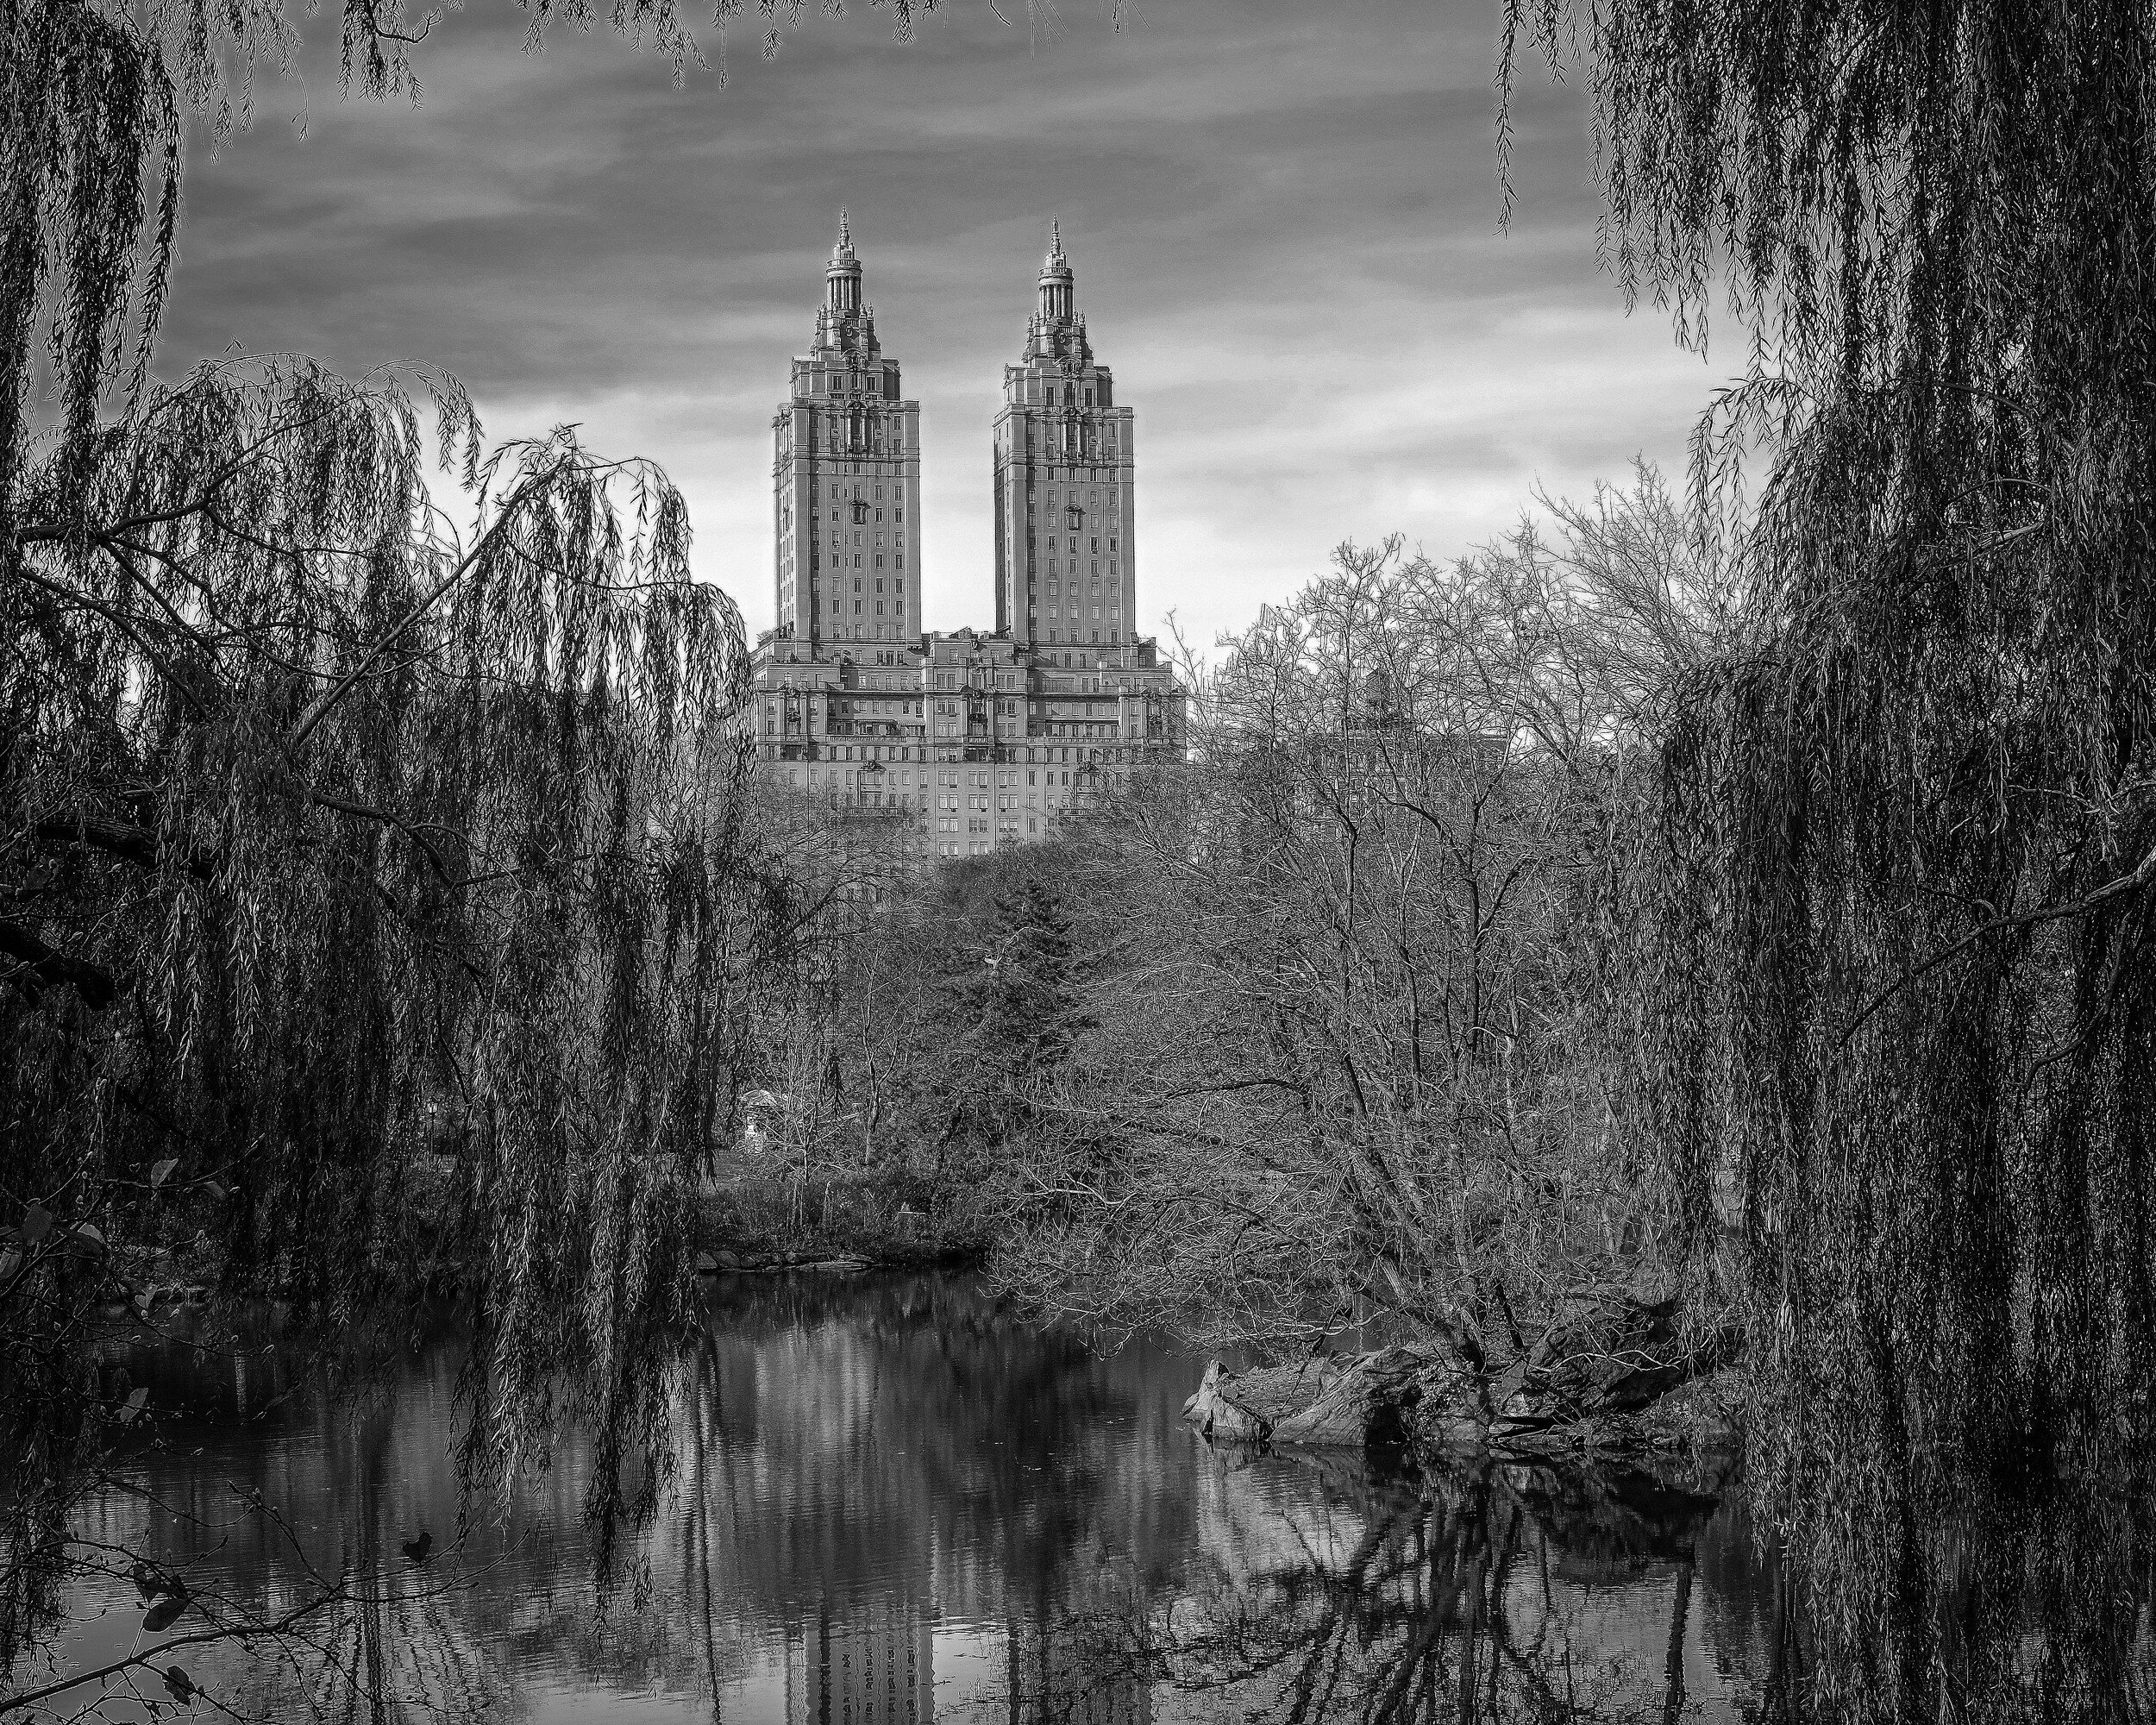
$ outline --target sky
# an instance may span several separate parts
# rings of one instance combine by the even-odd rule
[[[808,8],[768,62],[752,28],[729,33],[724,66],[672,84],[665,64],[600,28],[521,53],[525,14],[501,0],[469,0],[415,50],[420,101],[343,99],[337,88],[335,9],[305,19],[298,79],[258,85],[254,122],[216,154],[194,154],[160,371],[231,348],[306,351],[348,374],[400,359],[455,373],[498,438],[575,422],[590,448],[659,460],[690,503],[696,574],[728,587],[754,631],[774,620],[770,420],[812,331],[840,208],[848,209],[881,342],[922,406],[924,605],[928,627],[992,626],[990,442],[1004,363],[1018,356],[1051,217],[1059,219],[1095,351],[1136,415],[1138,581],[1143,624],[1208,643],[1323,568],[1334,545],[1397,533],[1436,558],[1456,557],[1513,525],[1539,486],[1563,495],[1626,477],[1638,455],[1679,470],[1687,432],[1726,368],[1682,351],[1652,306],[1629,314],[1598,264],[1585,101],[1532,68],[1514,100],[1516,207],[1503,226],[1495,141],[1498,0],[1125,0],[1119,26],[1103,0],[1064,0],[1044,20],[1010,1],[950,0],[899,45],[888,7]]]

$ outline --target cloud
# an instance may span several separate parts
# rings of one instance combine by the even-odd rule
[[[499,5],[449,16],[420,50],[421,105],[336,101],[330,26],[309,47],[304,134],[269,119],[190,172],[187,217],[163,359],[168,371],[229,344],[303,348],[348,372],[391,358],[423,358],[458,373],[504,436],[574,419],[594,446],[660,458],[691,499],[699,572],[731,587],[754,624],[771,618],[768,419],[811,329],[837,208],[851,209],[882,339],[924,409],[928,620],[939,627],[989,619],[987,438],[1004,364],[1020,347],[1049,214],[1061,216],[1096,348],[1138,414],[1140,602],[1156,618],[1174,608],[1202,636],[1238,624],[1319,567],[1332,543],[1397,530],[1445,555],[1506,529],[1538,482],[1562,491],[1621,474],[1639,450],[1672,463],[1714,379],[1651,312],[1628,318],[1593,258],[1595,210],[1579,99],[1530,78],[1516,103],[1518,208],[1502,232],[1494,145],[1495,6],[1356,0],[1144,0],[1112,31],[1098,9],[1066,0],[1053,43],[999,24],[983,0],[956,0],[900,48],[881,9],[812,22],[764,64],[748,31],[730,38],[728,82],[693,73],[676,90],[660,63],[597,33],[519,54],[523,14]],[[290,91],[258,104],[266,116],[298,103]]]

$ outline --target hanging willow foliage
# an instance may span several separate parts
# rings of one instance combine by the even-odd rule
[[[1988,1679],[1929,1610],[2007,1522],[1966,1538],[1982,1483],[2141,1477],[2155,1346],[2156,973],[2148,925],[2156,874],[2156,9],[2142,0],[1855,0],[1830,7],[1759,0],[1607,0],[1580,15],[1514,6],[1510,43],[1590,60],[1612,266],[1700,342],[1718,284],[1752,341],[1751,377],[1720,403],[1695,446],[1700,495],[1727,522],[1745,450],[1765,445],[1767,480],[1745,534],[1752,645],[1700,686],[1668,754],[1670,828],[1681,860],[1664,917],[1670,986],[1657,1082],[1666,1161],[1687,1201],[1695,1261],[1714,1257],[1715,1180],[1734,1176],[1761,1396],[1755,1459],[1814,1595],[1826,1705],[1900,1716],[1967,1701]],[[2117,1705],[2131,1613],[2091,1619],[2033,1650],[2061,1712]],[[2008,1561],[1965,1602],[1970,1621],[2025,1606],[2057,1581]]]
[[[434,389],[473,515],[461,535],[423,484],[419,415],[392,378],[346,383],[303,360],[207,365],[76,449],[62,437],[22,476],[13,561],[0,592],[0,1032],[7,1189],[29,1210],[7,1264],[3,1374],[21,1479],[57,1481],[102,1402],[97,1352],[78,1344],[110,1252],[139,1233],[149,1206],[182,1204],[222,1237],[227,1283],[354,1317],[384,1285],[405,1229],[415,1151],[454,1149],[452,1235],[479,1294],[473,1413],[495,1445],[543,1427],[565,1384],[625,1444],[655,1414],[662,1383],[637,1376],[638,1346],[680,1316],[680,1246],[696,1180],[729,1131],[749,988],[774,947],[786,893],[740,821],[744,758],[731,725],[747,661],[738,618],[719,590],[689,579],[681,499],[650,467],[594,460],[565,431],[479,459],[475,425],[454,386]]]
[[[364,1314],[423,1232],[461,1262],[479,1312],[469,1367],[474,1472],[512,1466],[564,1408],[591,1416],[607,1446],[592,1509],[605,1516],[657,1427],[667,1383],[645,1349],[679,1318],[688,1278],[679,1256],[697,1178],[729,1132],[752,990],[793,924],[791,882],[761,853],[740,796],[748,767],[734,725],[747,674],[741,619],[718,589],[691,580],[683,502],[655,467],[596,459],[567,431],[485,453],[473,409],[452,380],[411,370],[345,380],[301,358],[225,360],[167,385],[149,369],[179,221],[182,128],[191,115],[216,137],[246,118],[253,70],[287,65],[297,39],[273,0],[0,0],[0,1672],[15,1662],[66,1579],[66,1519],[103,1423],[134,1414],[100,1341],[116,1259],[182,1222],[215,1238],[229,1292],[273,1294],[337,1319]],[[430,22],[385,0],[349,0],[343,25],[347,80],[368,94],[411,88],[406,51]],[[694,49],[668,8],[625,7],[612,22],[681,65]],[[422,419],[435,421],[445,484],[429,485]]]
[[[300,38],[281,0],[0,0],[0,511],[11,507],[35,387],[42,372],[76,443],[87,435],[130,337],[132,359],[123,375],[130,401],[144,388],[173,257],[180,210],[183,122],[192,116],[216,145],[251,118],[254,75],[265,64],[281,76],[293,72]],[[412,52],[451,8],[400,0],[342,0],[339,59],[345,91],[374,97],[419,94]],[[676,80],[708,60],[675,0],[619,0],[606,15],[616,33],[668,61]],[[723,79],[726,28],[751,21],[767,58],[777,53],[783,28],[801,24],[805,0],[715,0],[711,16]],[[596,17],[588,0],[520,0],[530,19],[523,47],[536,51],[556,25],[588,31]],[[906,42],[939,0],[868,0],[890,10],[898,40]]]

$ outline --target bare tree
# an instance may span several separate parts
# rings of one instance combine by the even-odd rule
[[[1229,642],[1207,681],[1200,760],[1101,810],[1046,868],[1072,883],[1081,945],[1114,955],[1094,971],[1089,1007],[1098,1023],[1074,1072],[1043,1086],[1045,1107],[1112,1132],[1031,1135],[1010,1190],[1031,1231],[1012,1271],[1050,1302],[1131,1322],[1174,1313],[1243,1339],[1320,1338],[1349,1320],[1388,1313],[1427,1338],[1472,1402],[1502,1402],[1573,1289],[1633,1275],[1656,1244],[1639,1181],[1621,961],[1648,900],[1637,866],[1645,791],[1672,690],[1727,628],[1727,584],[1705,568],[1655,474],[1627,491],[1550,509],[1507,541],[1447,568],[1387,545],[1341,548],[1332,573]]]

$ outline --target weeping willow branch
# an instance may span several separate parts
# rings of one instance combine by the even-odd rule
[[[1837,1048],[1844,1048],[1873,1014],[1910,985],[1984,939],[2000,934],[2089,914],[2115,899],[2147,887],[2156,876],[2156,850],[2152,850],[2134,870],[2073,903],[1993,919],[1980,925],[1899,975],[1889,986],[1872,996],[1852,1019],[1839,1039]]]
[[[356,664],[309,707],[294,726],[285,745],[288,753],[297,753],[320,723],[426,613],[491,550],[524,502],[546,487],[560,471],[559,464],[529,475],[500,505],[493,520],[465,555],[408,609],[401,618],[379,637]]]
[[[2040,1686],[2094,1716],[2139,1706],[2137,1678],[2096,1616],[1946,1684],[1959,1644],[1935,1526],[2012,1520],[2031,1481],[2140,1480],[2156,1431],[2146,1396],[2119,1393],[2156,1379],[2155,966],[2137,900],[2156,875],[2156,856],[2121,874],[2119,824],[2156,758],[2156,15],[2148,5],[1969,0],[1914,9],[1882,0],[1820,7],[1609,2],[1507,7],[1507,42],[1588,64],[1608,210],[1604,253],[1623,290],[1670,308],[1680,341],[1702,348],[1717,305],[1744,331],[1746,375],[1694,439],[1700,535],[1733,551],[1745,649],[1701,666],[1673,712],[1664,752],[1658,933],[1633,995],[1660,1192],[1689,1274],[1743,1302],[1757,1389],[1749,1476],[1782,1544],[1820,1658],[1810,1704],[1849,1721],[2014,1711]],[[2043,1592],[2035,1559],[1987,1584]]]
[[[565,432],[475,465],[467,498],[487,523],[468,550],[442,543],[411,403],[390,376],[355,386],[289,356],[220,362],[148,394],[91,453],[60,448],[22,474],[21,519],[135,522],[152,556],[122,568],[92,531],[53,531],[0,566],[0,1118],[9,1120],[8,1188],[70,1196],[41,1223],[72,1239],[120,1238],[147,1203],[183,1207],[220,1248],[226,1287],[304,1302],[333,1320],[393,1295],[412,1221],[398,1196],[439,1098],[463,1121],[455,1204],[427,1222],[486,1316],[473,1357],[474,1420],[498,1457],[536,1452],[565,1400],[586,1408],[617,1446],[592,1487],[610,1515],[664,1423],[666,1374],[641,1362],[675,1334],[690,1289],[684,1245],[697,1176],[728,1139],[756,999],[798,936],[795,894],[743,809],[747,760],[731,724],[746,691],[747,643],[725,595],[690,576],[685,507],[657,468],[592,458]],[[52,1252],[19,1266],[0,1351],[10,1389],[1,1433],[25,1483],[5,1512],[22,1528],[66,1514],[70,1457],[99,1431],[98,1350],[61,1341],[95,1327],[97,1278]],[[214,1199],[194,1177],[207,1145],[229,1148]],[[192,633],[176,656],[145,595]],[[516,473],[495,508],[492,474]]]

